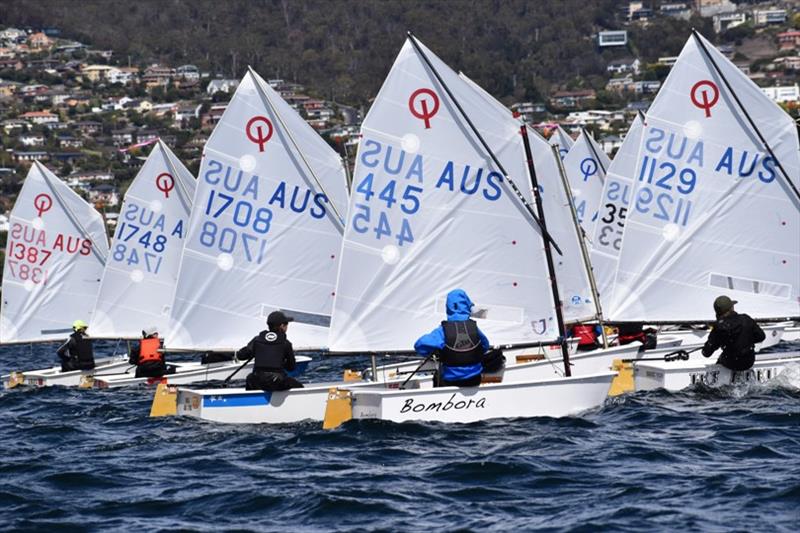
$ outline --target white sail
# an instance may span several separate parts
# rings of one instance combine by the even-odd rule
[[[546,139],[532,128],[526,126],[535,170],[545,215],[547,229],[561,250],[561,256],[554,250],[553,257],[559,293],[562,304],[563,318],[566,323],[593,319],[598,315],[591,289],[588,271],[580,246],[578,230],[574,222],[556,153]],[[460,77],[499,113],[513,118],[513,113],[501,103],[461,72]],[[526,182],[525,186],[530,186],[530,182]]]
[[[446,295],[451,289],[463,288],[483,312],[478,324],[493,343],[518,343],[555,338],[558,334],[542,239],[537,226],[453,102],[409,39],[404,45],[362,125],[362,136],[356,167],[331,328],[331,351],[411,350],[416,339],[444,319]],[[527,172],[518,121],[498,112],[429,50],[421,48],[528,201]]]
[[[555,129],[551,134],[548,140],[551,145],[557,146],[562,159],[566,156],[573,146],[574,142],[570,135],[558,124]]]
[[[734,65],[696,32],[688,41],[647,114],[635,175],[637,187],[628,213],[609,316],[614,320],[680,321],[714,319],[712,301],[723,293],[740,302],[737,308],[757,318],[800,316],[800,199],[795,188],[800,183],[800,156],[796,124]],[[745,113],[754,121],[754,128]]]
[[[592,234],[597,217],[598,210],[606,174],[610,164],[610,159],[585,129],[581,129],[581,133],[563,160],[564,167],[571,187],[576,210],[579,222],[588,234]]]
[[[618,264],[626,218],[630,207],[630,199],[634,193],[635,185],[635,175],[641,142],[643,126],[641,115],[637,115],[608,169],[600,201],[599,212],[592,237],[591,260],[596,284],[601,302],[608,302],[613,291],[613,284]]]
[[[40,163],[35,162],[29,171],[11,214],[2,283],[2,308],[0,312],[0,342],[28,342],[63,339],[71,330],[70,324],[77,318],[89,322],[109,248],[103,218],[96,210]]]
[[[142,330],[150,326],[156,326],[163,337],[167,333],[169,324],[169,310],[174,292],[195,189],[195,180],[189,171],[163,142],[158,141],[141,169],[127,190],[108,258],[90,327],[93,336],[127,338],[140,336]]]
[[[266,82],[251,70],[244,77],[205,148],[172,310],[173,322],[167,346],[178,349],[230,349],[239,347],[265,327],[267,314],[280,309],[295,317],[290,336],[296,347],[325,347],[331,311],[343,229],[342,220],[347,195],[344,165],[338,155]]]

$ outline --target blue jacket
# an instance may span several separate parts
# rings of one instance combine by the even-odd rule
[[[469,319],[473,303],[465,292],[459,288],[448,293],[446,304],[447,321],[464,321]],[[415,343],[414,348],[416,352],[424,356],[429,355],[435,351],[443,349],[445,345],[445,335],[444,330],[440,324],[436,329],[420,337]],[[442,379],[449,381],[455,381],[468,379],[480,374],[483,369],[481,364],[453,367],[445,365],[441,365]],[[486,351],[490,349],[490,342],[478,328],[478,334],[483,350]]]

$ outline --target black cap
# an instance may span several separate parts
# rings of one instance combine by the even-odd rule
[[[294,321],[293,317],[286,316],[282,311],[275,311],[270,313],[267,319],[267,325],[279,325],[290,322]]]
[[[731,299],[727,296],[723,295],[716,298],[713,305],[716,314],[721,315],[726,313],[733,309],[734,305],[739,302]]]

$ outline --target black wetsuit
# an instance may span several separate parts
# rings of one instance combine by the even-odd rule
[[[287,375],[287,371],[293,371],[296,366],[295,358],[292,345],[283,332],[262,331],[237,353],[238,359],[254,357],[254,370],[246,379],[246,390],[279,391],[303,387],[302,383]]]
[[[93,354],[93,349],[92,340],[89,339],[80,332],[75,331],[62,346],[58,348],[57,354],[61,361],[61,368],[62,372],[78,370],[89,370],[94,369],[95,365]]]
[[[721,347],[723,351],[716,363],[734,371],[744,371],[749,369],[753,366],[755,359],[754,344],[763,341],[766,337],[765,333],[751,317],[745,314],[739,314],[733,312],[717,320],[702,350],[704,357],[710,357],[714,351]]]

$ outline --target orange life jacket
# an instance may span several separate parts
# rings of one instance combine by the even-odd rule
[[[572,335],[579,338],[579,346],[592,346],[597,344],[597,336],[594,325],[575,325],[573,328]]]
[[[159,338],[145,338],[140,341],[140,350],[139,363],[159,362],[163,361],[163,355],[158,351],[160,347],[161,342]]]

